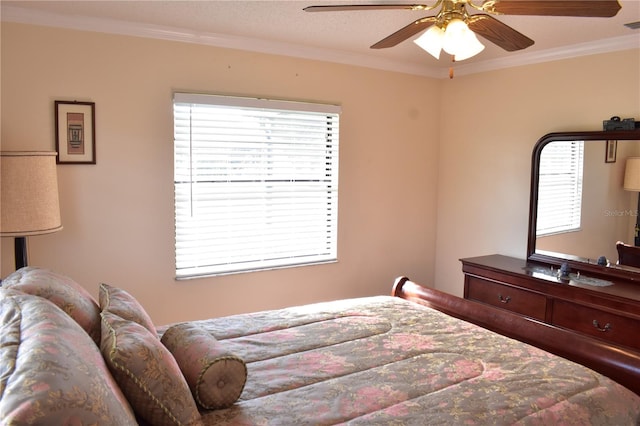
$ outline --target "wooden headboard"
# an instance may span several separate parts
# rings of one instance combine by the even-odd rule
[[[586,366],[614,380],[640,395],[640,353],[629,348],[619,346],[568,330],[515,314],[473,301],[464,299],[433,289],[425,287],[411,281],[406,277],[398,277],[392,287],[392,295],[438,310],[452,316],[478,325],[498,333],[524,342]]]

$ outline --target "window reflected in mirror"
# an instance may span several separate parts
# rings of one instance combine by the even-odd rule
[[[539,169],[539,190],[537,223],[536,234],[538,238],[566,232],[580,231],[582,199],[584,148],[584,141],[557,141],[550,143],[542,150]]]

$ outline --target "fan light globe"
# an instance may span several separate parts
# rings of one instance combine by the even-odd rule
[[[455,60],[461,60],[469,58],[482,51],[484,47],[478,40],[474,33],[470,30],[465,22],[459,19],[454,19],[447,25],[443,40],[443,50],[448,53],[455,56]]]
[[[465,22],[459,19],[453,19],[447,24],[443,40],[443,50],[453,56],[459,49],[463,48],[463,44],[466,39],[466,34],[469,30]]]
[[[439,59],[440,53],[442,48],[445,31],[436,25],[434,25],[421,35],[421,36],[414,40],[414,43],[434,57],[434,58]]]
[[[472,57],[478,54],[484,50],[485,46],[478,40],[477,36],[470,30],[466,32],[465,41],[458,49],[454,55],[456,61],[461,61]]]

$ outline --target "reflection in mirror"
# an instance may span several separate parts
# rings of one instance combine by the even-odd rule
[[[531,202],[529,224],[528,259],[558,265],[566,261],[575,265],[587,265],[585,270],[601,271],[596,263],[603,255],[615,268],[640,274],[640,269],[615,266],[618,261],[617,241],[635,245],[636,223],[638,216],[640,187],[624,189],[626,159],[640,156],[640,130],[627,131],[552,133],[541,138],[534,148],[532,160]]]
[[[548,251],[571,254],[596,261],[599,257],[604,256],[612,263],[617,263],[616,241],[621,241],[633,244],[637,214],[638,192],[626,191],[623,187],[626,158],[640,156],[640,141],[619,141],[617,145],[616,162],[605,163],[605,143],[601,141],[552,141],[543,148],[540,161],[540,166],[536,237],[536,250]]]

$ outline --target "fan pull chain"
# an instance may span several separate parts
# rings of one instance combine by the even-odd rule
[[[453,64],[455,64],[455,56],[453,55],[451,55],[451,60],[452,64],[449,69],[449,78],[452,79],[454,78],[454,71]]]

